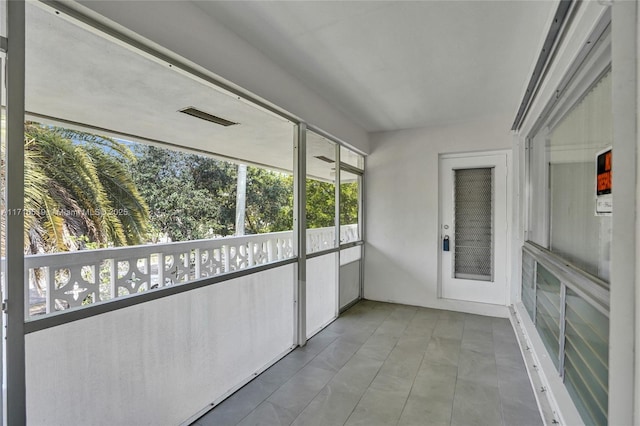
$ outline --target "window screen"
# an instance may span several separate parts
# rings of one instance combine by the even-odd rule
[[[493,168],[476,168],[455,170],[455,213],[455,250],[454,273],[455,278],[487,281],[491,281],[493,277]]]
[[[550,250],[585,271],[608,281],[610,269],[610,247],[612,239],[612,216],[596,214],[596,157],[599,152],[613,145],[613,119],[611,102],[611,74],[609,71],[562,120],[551,132],[547,146],[543,148],[548,152],[548,172],[544,169],[534,172],[549,173],[549,194]]]

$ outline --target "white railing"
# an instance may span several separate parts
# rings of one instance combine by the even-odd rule
[[[25,256],[25,282],[29,282],[29,315],[37,315],[100,302],[121,296],[143,292],[155,288],[184,283],[293,257],[293,231],[181,242]],[[319,228],[307,230],[307,252],[311,253],[333,248],[335,243],[335,228]],[[341,226],[340,238],[342,244],[359,240],[357,225]]]

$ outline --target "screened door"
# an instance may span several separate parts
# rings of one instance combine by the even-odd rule
[[[440,165],[441,213],[440,243],[441,247],[441,289],[442,297],[452,299],[506,305],[507,231],[507,207],[506,154],[489,155],[442,157]]]

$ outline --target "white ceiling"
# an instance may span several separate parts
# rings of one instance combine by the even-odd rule
[[[543,38],[547,30],[545,26],[558,1],[478,1],[195,1],[203,11],[254,46],[341,111],[349,118],[370,132],[419,127],[470,120],[476,117],[500,113],[515,114]]]
[[[481,1],[418,2],[198,2],[199,7],[251,43],[350,118],[369,131],[392,130],[463,121],[494,113],[515,113],[545,31],[544,24],[555,6],[555,2],[493,2]],[[38,3],[27,2],[26,108],[32,113],[109,130],[111,135],[136,135],[128,140],[152,140],[195,149],[289,172],[293,165],[293,124],[196,78],[179,72],[160,61],[88,29]],[[313,158],[317,156],[333,157],[332,144],[312,133],[308,138],[308,173],[322,179],[332,179],[335,165]],[[179,113],[180,109],[191,106],[240,124],[226,128]],[[343,151],[342,159],[355,165],[356,158],[349,159]],[[40,120],[54,124],[56,120]]]
[[[180,146],[249,164],[260,165],[286,172],[293,171],[293,152],[294,124],[199,79],[177,70],[160,61],[87,28],[37,3],[28,2],[26,21],[26,107],[30,119],[44,123],[79,129],[132,141]],[[319,179],[332,181],[335,176],[335,164],[316,158],[322,156],[335,161],[335,145],[313,132],[307,132],[307,174]],[[185,107],[193,107],[238,124],[225,127],[180,113]],[[358,166],[358,155],[343,150],[343,162]]]
[[[134,141],[149,140],[176,145],[287,171],[293,170],[293,124],[273,114],[260,109],[203,81],[179,72],[169,66],[75,24],[59,15],[28,2],[26,41],[26,108],[28,112],[65,121],[87,125],[91,128],[108,129],[110,135]],[[225,127],[177,112],[185,107],[193,107],[239,124]],[[39,121],[55,124],[55,120],[49,120],[34,116]]]

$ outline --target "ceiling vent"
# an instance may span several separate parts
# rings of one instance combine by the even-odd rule
[[[330,163],[330,164],[335,163],[335,161],[325,156],[316,156],[314,157],[325,162]]]
[[[179,112],[217,124],[226,127],[238,124],[234,122],[218,117],[208,113],[204,112],[193,107],[188,107],[183,109],[179,110]]]

